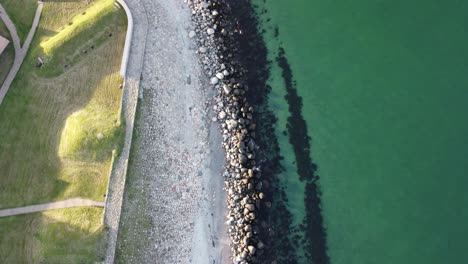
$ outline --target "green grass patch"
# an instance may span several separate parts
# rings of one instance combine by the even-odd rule
[[[95,3],[84,11],[77,14],[68,21],[64,26],[57,29],[57,33],[49,37],[42,39],[38,47],[33,50],[34,55],[42,58],[45,63],[38,73],[41,76],[51,77],[58,76],[73,65],[77,63],[89,52],[111,38],[115,34],[112,25],[116,23],[119,17],[114,15],[116,7],[113,0],[103,0]]]
[[[73,208],[19,216],[0,218],[0,263],[91,263],[102,260],[105,246],[105,242],[102,235],[103,229],[101,222],[103,212],[103,208]]]
[[[112,151],[121,149],[124,131],[118,114],[122,91],[119,87],[123,80],[119,73],[126,32],[126,16],[123,10],[113,5],[114,0],[95,0],[89,5],[84,1],[45,1],[39,27],[29,52],[0,109],[0,208],[8,208],[61,200],[76,196],[103,201],[107,183]],[[0,263],[92,263],[100,257],[97,249],[102,231],[101,221],[94,221],[97,213],[84,210],[64,210],[58,215],[48,214],[0,219]],[[48,48],[48,59],[42,68],[36,67],[37,55],[44,51],[43,42],[61,43]],[[92,39],[94,46],[85,53],[76,54],[77,49],[90,43],[90,36],[107,36],[101,39]],[[66,68],[58,70],[62,64],[52,62],[58,58],[72,58],[73,63]],[[92,23],[70,18],[87,15],[93,16]],[[70,26],[70,21],[74,21],[73,30],[67,29],[66,37],[54,37]],[[113,31],[112,38],[107,35]]]
[[[69,166],[79,168],[80,175],[89,174],[92,179],[97,172],[105,184],[107,180],[108,166],[113,148],[118,148],[123,132],[117,116],[120,104],[121,92],[119,88],[122,79],[119,73],[126,28],[124,10],[113,8],[114,23],[106,26],[103,31],[110,27],[115,32],[114,36],[95,48],[82,58],[81,62],[55,78],[40,77],[42,69],[36,67],[36,58],[30,52],[0,108],[0,162],[1,179],[0,192],[0,208],[14,207],[67,198],[66,193],[79,193],[79,190],[68,192],[67,189],[76,189],[75,186],[81,186],[80,181],[89,181],[86,177],[81,180],[63,171],[72,171]],[[56,14],[56,9],[68,9],[68,2],[45,2],[43,17],[36,37],[32,45],[37,48],[53,26],[50,21],[60,22],[56,16],[52,21],[47,18]],[[102,199],[101,186],[91,184],[83,186],[83,192],[94,190],[95,195],[89,198]],[[90,6],[83,3],[82,9],[74,12],[84,13]],[[83,42],[82,35],[77,35],[72,41]],[[59,50],[65,53],[73,53],[73,50],[62,50],[63,45]],[[98,132],[105,136],[101,141],[97,137]],[[63,16],[62,24],[68,23],[68,19]],[[109,0],[101,0],[94,3],[107,2],[114,2]],[[100,28],[100,23],[90,26]],[[96,164],[101,164],[100,169],[96,170]],[[92,166],[82,165],[88,161]]]
[[[24,42],[29,32],[34,19],[36,9],[37,9],[37,0],[0,0],[0,2],[5,9],[13,23],[15,24],[18,35],[22,43]]]
[[[94,161],[101,161],[113,150],[118,148],[118,144],[122,139],[124,130],[120,125],[114,111],[100,108],[99,105],[91,104],[85,108],[74,113],[68,118],[64,129],[62,133],[62,139],[59,148],[59,156],[66,158],[82,157]]]
[[[101,224],[103,213],[103,209],[97,208],[76,208],[72,209],[45,212],[42,217],[46,219],[42,224],[44,228],[38,229],[36,237],[40,242],[40,254],[46,263],[91,263],[97,261],[102,261],[105,250],[102,234],[104,228]]]

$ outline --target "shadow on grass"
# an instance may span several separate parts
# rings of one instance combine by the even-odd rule
[[[106,0],[104,1],[98,1],[82,12],[76,12],[75,16],[68,18],[66,23],[60,28],[54,29],[53,33],[49,32],[40,35],[48,37],[43,37],[33,51],[34,57],[41,57],[45,62],[38,74],[39,76],[50,77],[56,77],[65,72],[73,66],[77,64],[90,53],[113,37],[118,27],[125,26],[126,22],[119,18],[126,16],[119,7],[115,6],[113,1]],[[121,12],[114,12],[119,9]]]
[[[16,216],[0,219],[0,258],[0,263],[31,263],[32,260],[35,263],[88,263],[98,261],[102,261],[104,257],[102,253],[105,247],[102,234],[106,231],[99,224],[102,214],[102,208],[75,208],[73,209],[51,211],[46,213],[40,213]]]
[[[87,109],[93,104],[97,105],[94,113],[99,114],[105,107],[115,109],[116,120],[121,91],[118,85],[121,80],[119,70],[125,35],[125,29],[119,22],[116,26],[119,30],[113,37],[114,41],[103,41],[68,69],[55,78],[41,78],[39,73],[42,69],[36,67],[37,54],[43,51],[38,43],[45,37],[55,32],[40,25],[32,44],[33,50],[29,53],[0,108],[0,165],[0,208],[8,208],[54,201],[77,196],[104,201],[109,166],[105,159],[110,160],[113,144],[106,144],[103,151],[91,158],[80,155],[65,158],[60,156],[59,149],[67,120],[75,113]],[[0,219],[0,263],[29,263],[33,261],[51,263],[90,263],[94,262],[100,250],[103,229],[101,223],[102,209],[94,208],[81,208],[52,211],[46,213],[4,218]],[[85,35],[77,34],[68,41],[86,43]],[[73,50],[65,43],[59,51],[65,53]],[[49,16],[47,5],[52,3],[45,2],[43,18]],[[91,148],[101,149],[103,145],[91,145]],[[76,129],[88,129],[88,125],[82,125]],[[97,100],[95,97],[98,90],[102,93]],[[101,103],[113,104],[104,107]],[[55,1],[59,2],[76,2],[74,1]],[[96,138],[93,131],[90,135]],[[88,124],[93,123],[91,118]]]
[[[71,77],[77,80],[62,80],[44,84],[41,79],[31,79],[25,74],[31,67],[23,68],[11,89],[0,109],[0,121],[2,125],[0,129],[0,135],[3,139],[0,143],[0,167],[2,171],[2,184],[0,188],[0,208],[16,207],[41,202],[49,202],[52,197],[61,198],[71,184],[59,177],[63,169],[64,162],[58,154],[64,128],[67,120],[74,113],[86,108],[90,103],[96,89],[101,83],[100,78],[85,78],[94,74],[92,67],[83,66],[83,70],[77,76]],[[118,128],[115,135],[111,135],[110,140],[97,141],[96,134],[84,133],[81,139],[85,145],[80,147],[91,149],[90,155],[79,153],[65,158],[77,160],[101,162],[106,159],[110,160],[111,153],[115,146],[113,140],[121,138]],[[118,71],[118,67],[102,67],[99,73],[100,76],[108,76]],[[84,163],[81,167],[84,171],[89,167],[94,176],[97,171]],[[83,181],[70,174],[67,180]],[[91,138],[88,145],[83,139]],[[95,176],[87,180],[96,181]],[[102,197],[102,193],[92,198]],[[95,121],[91,116],[89,123]],[[117,119],[117,113],[113,117]],[[82,126],[75,129],[83,129]]]

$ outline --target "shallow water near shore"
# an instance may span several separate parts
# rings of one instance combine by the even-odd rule
[[[310,159],[319,167],[314,176],[321,175],[318,184],[322,193],[320,201],[326,234],[326,251],[331,263],[468,263],[468,255],[465,250],[468,232],[468,197],[464,188],[468,183],[468,121],[465,113],[468,109],[468,36],[466,31],[468,4],[458,1],[381,1],[341,2],[292,0],[288,1],[273,1],[253,0],[265,31],[263,35],[271,59],[269,107],[277,117],[275,132],[280,149],[283,171],[279,177],[287,196],[287,208],[293,218],[290,228],[305,239],[295,245],[298,263],[312,263],[305,241],[317,243],[316,237],[309,237],[304,222],[312,207],[305,203],[306,183],[298,171],[300,148],[297,142],[291,142],[291,118],[297,116],[297,109],[287,103],[300,106],[297,100],[290,100],[295,89],[303,104],[299,108],[310,140],[303,138],[298,141],[310,142]],[[291,91],[288,87],[285,69],[278,58],[281,48],[292,74]],[[296,118],[293,127],[300,127],[301,119]]]

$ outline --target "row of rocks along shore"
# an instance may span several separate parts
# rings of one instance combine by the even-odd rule
[[[189,32],[189,37],[198,43],[197,52],[203,68],[217,94],[213,104],[213,108],[216,114],[212,121],[218,121],[222,134],[224,148],[226,156],[226,162],[224,175],[225,187],[227,195],[227,227],[231,245],[232,259],[233,263],[257,263],[265,248],[265,244],[259,238],[260,228],[267,228],[264,224],[260,224],[258,217],[258,210],[263,206],[270,208],[271,204],[266,198],[262,190],[269,183],[261,178],[261,171],[256,165],[255,155],[257,147],[255,140],[255,131],[256,125],[253,119],[253,108],[247,101],[248,86],[243,83],[244,72],[239,63],[234,60],[236,50],[234,38],[236,34],[242,34],[241,29],[237,29],[233,22],[228,20],[226,12],[227,4],[220,0],[205,1],[201,0],[185,0],[192,12],[192,20],[195,28]]]

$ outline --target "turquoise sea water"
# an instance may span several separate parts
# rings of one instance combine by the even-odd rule
[[[304,185],[298,178],[293,149],[285,132],[287,120],[290,115],[285,97],[286,91],[281,71],[275,62],[279,46],[283,47],[290,65],[299,95],[303,100],[302,115],[306,122],[311,142],[311,157],[318,166],[319,182],[322,193],[322,206],[327,234],[328,254],[333,264],[363,264],[408,263],[413,264],[468,263],[468,78],[468,2],[451,0],[379,1],[364,0],[360,1],[292,0],[285,1],[255,0],[265,30],[264,37],[272,59],[270,107],[278,117],[276,132],[284,159],[282,163],[286,169],[281,178],[286,188],[295,225],[299,225],[305,217]],[[308,259],[302,258],[301,263],[311,263]],[[300,246],[297,254],[303,255]]]

